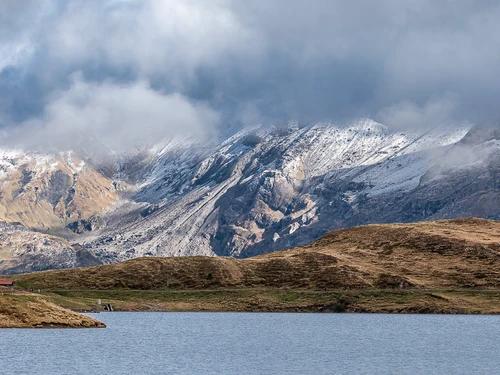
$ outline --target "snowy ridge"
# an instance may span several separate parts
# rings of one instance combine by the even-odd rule
[[[188,255],[218,255],[245,256],[303,243],[320,235],[328,228],[349,225],[340,215],[345,209],[351,216],[359,207],[359,202],[368,199],[403,195],[418,187],[421,178],[453,145],[464,137],[470,128],[443,128],[420,132],[393,132],[383,125],[368,119],[363,119],[347,127],[339,127],[326,123],[301,128],[294,124],[289,127],[245,130],[234,135],[214,149],[192,142],[188,144],[172,143],[155,155],[156,163],[151,174],[127,205],[127,211],[118,206],[111,215],[106,229],[90,238],[85,247],[112,261],[147,255],[175,256]]]

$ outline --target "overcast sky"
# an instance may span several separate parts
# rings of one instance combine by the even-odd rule
[[[118,133],[125,146],[145,137],[155,139],[167,133],[207,134],[229,124],[255,125],[297,120],[307,123],[324,120],[339,122],[366,116],[396,128],[420,127],[468,121],[495,120],[499,118],[500,76],[500,2],[484,0],[376,0],[255,0],[73,0],[2,0],[0,4],[0,123],[4,134],[23,139],[28,133],[55,134],[63,143],[86,131],[116,140]]]

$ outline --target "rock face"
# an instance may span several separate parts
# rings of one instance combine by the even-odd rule
[[[408,222],[473,216],[500,220],[500,139],[498,126],[440,128],[423,131],[394,132],[371,120],[363,120],[346,127],[325,124],[303,127],[295,125],[241,131],[219,143],[203,143],[190,140],[172,140],[156,147],[94,166],[60,156],[54,157],[50,163],[34,157],[3,158],[3,187],[0,202],[0,218],[19,222],[28,227],[42,229],[65,228],[62,233],[104,262],[113,262],[143,256],[219,255],[237,257],[247,257],[311,242],[330,230],[370,223]]]
[[[59,237],[31,231],[19,225],[12,225],[4,223],[0,223],[0,274],[12,274],[23,273],[53,269],[93,266],[101,264],[99,260],[87,250],[77,245],[73,245],[66,240]]]

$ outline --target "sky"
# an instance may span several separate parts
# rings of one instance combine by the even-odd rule
[[[270,1],[218,0],[2,0],[0,4],[0,137],[2,141],[34,147],[47,137],[60,148],[95,137],[123,148],[177,134],[207,136],[229,126],[272,125],[288,121],[344,123],[360,117],[369,117],[395,129],[419,128],[470,122],[493,121],[499,119],[500,76],[500,2],[485,0],[376,0],[274,0]]]

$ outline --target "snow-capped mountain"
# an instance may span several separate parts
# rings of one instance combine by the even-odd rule
[[[407,222],[431,219],[473,216],[500,219],[500,135],[497,127],[454,127],[417,131],[397,132],[371,120],[361,120],[345,128],[325,123],[302,127],[293,124],[286,127],[245,129],[217,144],[183,139],[172,140],[127,158],[122,156],[106,164],[71,160],[58,155],[42,169],[25,162],[9,162],[5,152],[1,162],[5,173],[3,186],[15,186],[2,195],[9,213],[1,218],[33,227],[30,223],[37,222],[38,211],[30,209],[24,217],[12,202],[22,199],[36,202],[26,207],[42,207],[53,220],[49,231],[57,230],[107,263],[140,256],[217,255],[245,257],[310,242],[329,230],[361,224],[387,222]],[[52,181],[57,170],[67,170],[69,193],[55,196]]]
[[[499,141],[478,141],[466,147],[469,156],[466,161],[457,161],[453,155],[470,128],[440,128],[423,132],[392,132],[382,125],[370,120],[363,120],[346,127],[336,127],[329,124],[320,124],[310,127],[291,126],[271,129],[246,130],[231,137],[213,150],[198,144],[173,143],[151,156],[154,167],[126,204],[119,206],[107,216],[107,228],[85,242],[85,246],[102,257],[114,260],[146,255],[176,256],[187,255],[219,255],[244,257],[310,242],[329,230],[365,223],[410,221],[465,216],[499,217],[500,208],[498,203],[498,166],[490,170],[491,158],[498,160]],[[475,205],[475,193],[485,204]],[[481,180],[476,177],[482,170],[485,174]]]

